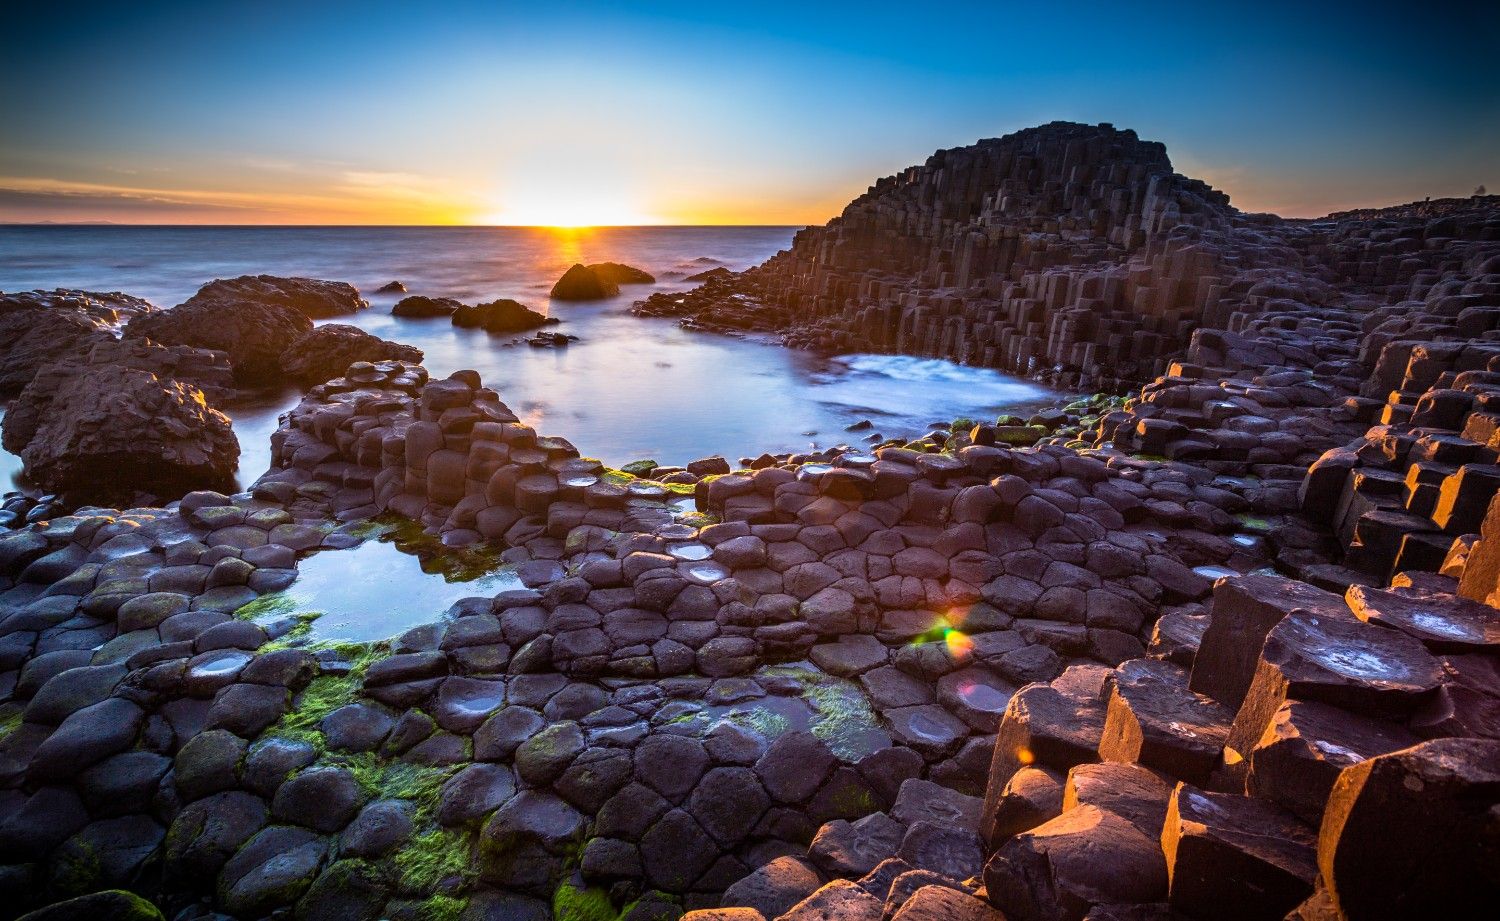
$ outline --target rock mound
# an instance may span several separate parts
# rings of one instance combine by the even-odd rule
[[[619,285],[626,284],[652,284],[656,280],[654,276],[638,268],[621,263],[611,262],[604,262],[587,265],[587,269],[593,272],[596,276]]]
[[[345,324],[326,324],[310,331],[292,342],[281,355],[280,361],[282,372],[304,384],[319,384],[343,374],[352,363],[359,361],[375,362],[385,360],[421,362],[423,351],[416,347],[382,339],[353,326]]]
[[[224,352],[183,346],[163,346],[147,340],[119,340],[108,338],[94,346],[79,359],[57,362],[43,367],[10,406],[3,419],[3,443],[6,450],[18,454],[36,433],[36,429],[51,412],[54,401],[70,379],[86,373],[90,367],[118,365],[146,372],[163,379],[176,379],[200,390],[210,403],[225,399],[234,392],[233,375],[228,356]]]
[[[0,294],[0,393],[17,391],[26,385],[40,368],[50,363],[80,356],[97,344],[110,340],[122,322],[157,310],[155,306],[144,300],[117,292],[102,293],[68,289]]]
[[[274,381],[280,373],[280,357],[290,344],[313,329],[312,321],[302,312],[286,305],[245,300],[200,300],[195,298],[175,308],[138,317],[126,325],[125,338],[147,338],[159,343],[221,350],[229,355],[237,382],[244,386]]]
[[[239,446],[227,416],[209,407],[201,390],[179,381],[164,380],[149,372],[117,365],[103,365],[68,379],[56,392],[48,411],[21,453],[27,475],[45,489],[93,499],[120,494],[124,483],[127,494],[137,490],[172,499],[192,489],[229,486],[239,457]]]
[[[409,318],[428,318],[444,316],[451,316],[464,305],[453,298],[435,298],[419,295],[412,295],[402,299],[392,308],[391,315]]]
[[[581,264],[575,264],[555,283],[550,293],[552,298],[563,300],[592,300],[612,297],[619,294],[619,286],[617,282],[592,268]]]
[[[204,285],[184,304],[196,304],[209,302],[252,303],[287,307],[313,319],[325,318],[353,313],[368,307],[355,288],[347,283],[297,277],[283,277],[268,275],[246,276],[229,279],[218,279]]]
[[[493,301],[476,305],[460,305],[452,315],[453,325],[468,328],[481,328],[492,333],[511,333],[524,331],[559,321],[548,317],[512,299],[498,299]]]

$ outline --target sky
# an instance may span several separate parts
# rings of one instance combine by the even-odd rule
[[[146,3],[29,3],[7,12],[0,94],[0,221],[258,224],[805,224],[825,222],[870,184],[944,149],[1057,119],[1112,123],[1166,144],[1176,170],[1220,187],[1243,210],[1301,216],[1500,188],[1500,3],[1045,3],[781,3],[358,2]]]

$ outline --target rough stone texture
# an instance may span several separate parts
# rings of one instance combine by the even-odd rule
[[[280,356],[281,369],[288,377],[305,384],[317,384],[342,375],[351,364],[360,361],[400,360],[416,363],[422,360],[423,352],[418,348],[378,338],[354,326],[333,323],[320,326],[290,342]]]
[[[292,308],[315,320],[353,313],[368,307],[355,288],[347,283],[296,277],[281,277],[262,274],[254,276],[245,275],[230,279],[217,279],[202,286],[183,306],[212,302],[271,304]]]
[[[208,406],[201,391],[189,385],[118,365],[102,365],[69,380],[54,394],[50,410],[20,452],[28,475],[45,488],[95,498],[119,497],[120,486],[173,499],[192,489],[217,488],[229,484],[238,461],[239,445],[227,417]]]
[[[288,346],[313,329],[312,322],[305,313],[281,302],[226,298],[192,299],[177,307],[136,317],[124,329],[125,338],[150,340],[166,345],[182,345],[221,351],[229,355],[236,381],[244,386],[274,382],[281,373],[280,358]]]

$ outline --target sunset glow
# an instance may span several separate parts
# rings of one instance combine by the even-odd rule
[[[522,8],[456,3],[437,9],[377,2],[353,15],[336,5],[216,7],[187,18],[154,7],[53,19],[42,6],[21,10],[7,23],[12,70],[50,74],[44,82],[0,81],[0,221],[235,224],[800,225],[825,222],[877,177],[903,170],[931,153],[1052,119],[1126,124],[1168,145],[1177,168],[1226,190],[1238,207],[1296,216],[1459,194],[1495,179],[1500,122],[1483,74],[1482,28],[1456,34],[1424,19],[1396,29],[1364,15],[1215,9],[1184,16],[1102,4],[1060,16],[1044,5],[959,4],[942,17],[918,17],[903,5],[627,5],[569,4]],[[1241,48],[1208,67],[1181,49],[1206,47],[1232,31]],[[993,35],[1046,36],[1068,31],[1075,16],[1092,24],[1067,42],[1017,41],[999,53]],[[219,41],[197,42],[194,28],[210,29]],[[1398,72],[1382,65],[1394,55],[1410,64]],[[1415,156],[1419,139],[1443,157]]]

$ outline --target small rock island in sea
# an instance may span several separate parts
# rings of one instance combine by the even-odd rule
[[[262,275],[215,282],[168,311],[122,293],[59,291],[0,294],[0,389],[16,399],[4,417],[5,444],[55,499],[8,518],[0,537],[0,898],[28,917],[784,921],[1466,918],[1495,900],[1500,731],[1500,196],[1446,199],[1300,221],[1237,211],[1224,193],[1173,171],[1164,146],[1112,126],[1054,123],[946,151],[884,180],[760,267],[710,271],[697,289],[645,295],[632,310],[710,332],[770,332],[792,348],[937,357],[1035,378],[1070,394],[1028,419],[966,420],[919,437],[666,468],[649,461],[614,469],[527,425],[471,370],[434,380],[413,348],[326,321],[367,308],[348,284]],[[322,641],[318,601],[293,594],[300,568],[388,540],[457,579],[483,559],[510,579],[391,639],[370,643]],[[216,402],[270,380],[308,388],[272,437],[273,467],[244,493],[229,486],[239,446]],[[547,320],[515,300],[476,305],[416,293],[392,312],[520,333]],[[608,263],[570,267],[552,298],[607,298],[651,275]]]

